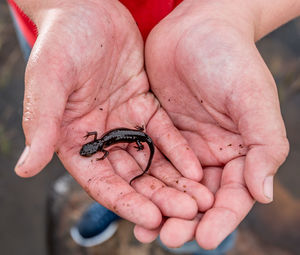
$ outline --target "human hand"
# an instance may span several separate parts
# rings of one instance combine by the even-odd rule
[[[173,125],[152,94],[148,93],[149,85],[144,69],[143,44],[140,34],[135,23],[126,9],[117,1],[72,1],[57,5],[57,1],[38,2],[26,10],[37,25],[39,34],[28,63],[26,72],[23,125],[27,146],[15,169],[19,176],[28,177],[35,175],[50,161],[55,151],[69,172],[93,198],[122,217],[148,228],[156,228],[161,222],[162,215],[187,219],[193,218],[199,209],[205,210],[212,205],[212,196],[206,187],[189,179],[200,180],[202,176],[202,169],[197,159],[183,138]],[[141,173],[149,156],[135,150],[133,146],[113,148],[107,160],[97,161],[92,158],[83,158],[78,154],[82,145],[87,142],[83,137],[89,131],[96,131],[100,134],[112,128],[121,127],[133,128],[138,125],[144,125],[148,134],[152,137],[159,150],[167,156],[177,169],[190,179],[183,178],[168,161],[157,150],[151,168],[151,176],[146,175],[136,180],[131,187],[128,183],[133,177]],[[174,182],[170,183],[177,189],[168,187],[160,180],[168,178]],[[191,196],[205,198],[193,200]],[[138,160],[139,166],[134,159]]]
[[[255,46],[254,39],[263,36],[262,31],[267,31],[267,27],[261,27],[256,31],[253,19],[264,20],[254,16],[252,7],[247,3],[240,4],[228,1],[192,1],[186,0],[179,6],[152,31],[146,43],[146,67],[152,90],[176,126],[187,140],[199,159],[204,170],[204,180],[201,182],[215,192],[215,203],[203,216],[192,221],[168,219],[160,231],[160,238],[168,247],[177,247],[195,237],[201,248],[212,249],[219,245],[223,239],[235,229],[252,207],[255,199],[263,203],[271,202],[273,198],[272,184],[275,173],[288,154],[288,143],[281,115],[275,82]],[[137,228],[137,239],[144,240],[155,233],[142,228]],[[276,25],[267,22],[273,29]],[[173,231],[179,228],[183,231]]]

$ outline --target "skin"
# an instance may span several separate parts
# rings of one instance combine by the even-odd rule
[[[28,146],[16,167],[17,174],[23,177],[29,177],[40,171],[50,160],[55,149],[67,169],[92,197],[125,218],[137,224],[134,231],[136,237],[143,242],[152,242],[160,232],[161,239],[168,247],[176,247],[194,238],[205,249],[215,248],[229,233],[233,231],[250,210],[255,200],[265,203],[272,201],[272,179],[278,168],[287,156],[288,148],[284,125],[281,117],[276,87],[272,77],[255,47],[255,41],[300,13],[300,1],[242,1],[204,1],[186,0],[154,29],[147,40],[145,55],[147,74],[153,91],[163,108],[149,92],[148,80],[144,69],[143,46],[137,27],[127,11],[116,1],[80,1],[75,4],[70,1],[33,1],[20,2],[25,12],[29,14],[38,26],[39,37],[29,61],[26,73],[23,128]],[[132,127],[144,124],[158,149],[150,169],[151,175],[145,175],[133,184],[134,189],[127,184],[147,160],[147,156],[131,147],[113,150],[104,165],[82,159],[78,153],[83,143],[81,138],[87,131],[96,130],[100,134],[112,128],[123,126]],[[158,151],[165,154],[173,164],[165,160]],[[213,200],[211,193],[215,194],[215,202],[210,210]]]

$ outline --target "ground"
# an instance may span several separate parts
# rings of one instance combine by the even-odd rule
[[[24,138],[21,126],[24,71],[25,65],[17,40],[5,1],[0,0],[0,148],[0,201],[1,205],[0,216],[0,254],[7,255],[46,255],[49,250],[49,243],[56,255],[106,254],[119,255],[123,254],[134,255],[153,254],[157,255],[168,254],[155,244],[149,245],[139,244],[132,235],[132,225],[122,220],[121,225],[115,237],[102,246],[87,250],[78,247],[69,239],[68,228],[79,216],[84,204],[88,203],[88,199],[84,192],[74,184],[76,188],[67,201],[60,205],[61,211],[53,211],[53,200],[51,204],[47,197],[54,181],[66,172],[55,157],[42,173],[32,179],[22,179],[16,176],[13,169],[16,162],[24,147]],[[256,205],[239,228],[237,247],[229,255],[267,254],[278,255],[285,255],[300,254],[300,191],[298,170],[300,163],[300,49],[300,18],[282,27],[260,41],[257,45],[274,76],[278,86],[283,114],[291,147],[289,157],[278,173],[275,185],[275,201],[269,205]],[[50,229],[48,222],[56,218]]]

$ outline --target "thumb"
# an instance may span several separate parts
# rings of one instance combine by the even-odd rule
[[[66,69],[59,66],[63,62],[55,61],[51,61],[52,58],[47,51],[39,49],[36,54],[33,50],[27,66],[25,78],[25,91],[23,107],[23,126],[26,142],[25,148],[15,168],[17,175],[24,177],[30,177],[35,175],[41,171],[50,161],[54,153],[59,134],[62,118],[68,96],[64,84],[71,84],[66,81],[67,75],[62,75]]]
[[[256,86],[249,86],[246,93],[235,106],[238,112],[237,117],[240,131],[245,144],[249,149],[246,155],[244,177],[248,188],[252,196],[261,203],[270,203],[273,199],[273,178],[280,166],[286,158],[289,150],[289,144],[286,135],[284,123],[281,115],[279,101],[275,83],[267,69],[263,66],[258,70],[266,70],[262,73],[252,76],[256,78],[251,78],[249,84],[256,84]]]
[[[270,203],[273,199],[273,182],[274,176],[280,166],[286,158],[288,151],[288,142],[286,138],[276,137],[274,135],[274,140],[277,140],[276,143],[264,144],[258,144],[253,146],[248,152],[246,157],[245,166],[245,180],[248,187],[253,197],[257,200],[262,203]]]

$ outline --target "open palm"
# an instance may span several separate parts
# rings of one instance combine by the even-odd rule
[[[199,210],[205,210],[212,205],[212,196],[208,189],[197,182],[202,176],[202,169],[196,157],[183,138],[174,126],[153,95],[149,91],[148,80],[144,70],[143,43],[140,34],[134,21],[126,9],[116,1],[105,1],[97,3],[82,1],[55,8],[43,9],[36,22],[39,30],[39,35],[29,60],[26,73],[26,82],[23,123],[27,147],[16,168],[16,172],[21,176],[28,177],[36,175],[50,160],[55,150],[66,168],[94,199],[121,216],[141,226],[152,229],[159,227],[163,216],[193,219]],[[145,152],[137,152],[135,148],[126,144],[121,144],[112,149],[107,159],[100,161],[95,160],[103,155],[87,158],[81,157],[79,153],[81,146],[87,142],[84,138],[87,132],[96,131],[100,135],[111,129],[121,127],[134,128],[138,126],[144,126],[158,148],[150,170],[151,174],[137,179],[131,187],[128,182],[145,168],[149,155],[145,145]],[[165,154],[170,161],[161,155],[159,150]],[[191,196],[205,198],[195,200]]]
[[[238,27],[246,24],[231,22],[223,9],[218,10],[218,4],[200,3],[185,1],[179,6],[152,31],[146,43],[146,66],[152,90],[157,97],[175,125],[186,139],[201,162],[204,173],[203,183],[215,193],[214,207],[205,212],[201,220],[183,222],[172,219],[163,228],[161,234],[162,241],[169,246],[176,247],[191,239],[194,235],[201,246],[208,249],[215,248],[227,235],[233,231],[250,210],[255,199],[261,202],[268,202],[272,200],[271,182],[274,174],[287,155],[288,147],[284,125],[281,117],[275,82],[260,56],[251,37]],[[191,230],[179,233],[174,238],[174,229],[184,225]]]

